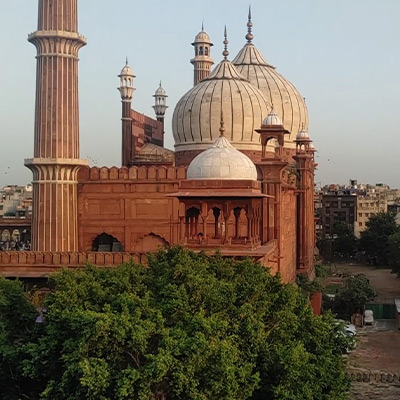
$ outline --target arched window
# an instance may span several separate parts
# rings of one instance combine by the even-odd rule
[[[203,55],[203,48],[204,47],[200,46],[199,51],[199,55]]]
[[[209,55],[208,51],[209,53],[208,47],[205,47],[205,55],[208,56]]]
[[[187,210],[186,215],[186,237],[190,239],[196,239],[199,233],[198,230],[198,221],[200,213],[199,209],[195,207],[192,207]]]
[[[114,237],[104,232],[98,236],[94,239],[92,247],[92,251],[97,252],[120,252],[124,251],[122,243],[120,242]]]

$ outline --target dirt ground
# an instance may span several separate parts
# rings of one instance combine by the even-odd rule
[[[368,278],[371,284],[377,292],[378,296],[376,302],[380,303],[393,302],[394,297],[400,297],[400,279],[394,274],[392,274],[390,269],[378,269],[370,266],[366,266],[355,264],[332,264],[331,269],[332,273],[339,272],[347,272],[353,274],[365,274]]]
[[[349,354],[349,368],[363,371],[380,372],[396,374],[400,374],[400,332],[397,328],[395,320],[377,320],[374,325],[357,329],[357,344],[355,349]],[[377,292],[378,296],[376,300],[379,303],[393,303],[393,299],[400,296],[400,279],[388,269],[376,269],[370,266],[366,266],[347,264],[332,265],[332,273],[340,273],[346,272],[350,274],[357,274],[361,273],[366,275],[370,281],[370,283]],[[371,400],[389,400],[400,399],[400,385],[379,383],[372,382],[364,383],[353,382],[350,400],[368,399]],[[340,283],[340,279],[336,278],[328,279],[328,283]]]

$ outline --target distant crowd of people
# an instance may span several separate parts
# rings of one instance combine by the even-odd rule
[[[30,250],[31,244],[29,240],[25,241],[20,241],[12,240],[10,241],[0,241],[0,251],[28,251]]]

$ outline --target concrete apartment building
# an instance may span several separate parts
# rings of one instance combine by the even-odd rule
[[[350,191],[337,190],[322,195],[322,235],[328,238],[334,234],[334,226],[336,222],[344,222],[354,227],[356,221],[357,199],[357,194],[350,194]]]
[[[382,195],[374,196],[367,196],[357,195],[357,214],[356,221],[354,227],[354,232],[355,236],[359,238],[361,234],[366,228],[366,224],[369,220],[370,217],[381,212],[387,212],[388,208],[387,197]]]
[[[321,222],[323,236],[328,238],[334,234],[334,226],[336,222],[341,221],[353,226],[355,236],[359,238],[362,232],[366,229],[366,225],[370,217],[380,212],[386,212],[390,209],[396,211],[399,216],[398,220],[400,224],[400,189],[392,189],[387,185],[379,183],[374,185],[368,184],[360,184],[355,180],[350,180],[349,185],[342,186],[333,184],[323,187],[316,197],[322,197],[321,208],[317,216]]]
[[[0,191],[0,218],[30,218],[32,213],[32,186],[33,185],[29,184],[25,186],[11,185],[4,186]]]

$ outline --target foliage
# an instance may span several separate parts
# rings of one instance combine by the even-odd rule
[[[317,242],[317,246],[323,259],[331,262],[334,259],[349,259],[355,256],[358,248],[358,241],[354,234],[354,230],[352,226],[342,221],[337,221],[334,225],[331,237],[329,238],[319,238]]]
[[[333,231],[335,238],[332,243],[332,250],[334,255],[339,258],[348,259],[354,256],[357,250],[358,244],[357,239],[354,234],[354,230],[353,226],[342,221],[338,221],[334,224]]]
[[[315,269],[316,277],[319,278],[324,278],[328,276],[328,273],[327,269],[323,266],[319,264],[317,264],[316,266],[315,264]]]
[[[0,276],[0,391],[2,400],[19,399],[24,388],[30,387],[34,390],[35,383],[23,375],[23,366],[18,362],[21,358],[21,345],[34,338],[36,333],[35,324],[37,313],[34,306],[28,301],[28,297],[24,292],[21,283],[17,281],[10,281]]]
[[[360,249],[364,251],[371,263],[381,265],[388,265],[389,247],[389,237],[395,233],[399,232],[399,228],[396,223],[396,215],[392,212],[382,212],[372,216],[366,224],[367,229],[361,233],[360,244]]]
[[[313,281],[310,280],[307,275],[303,274],[298,274],[296,277],[296,283],[308,296],[318,292],[322,292],[322,286],[318,279],[314,279]]]
[[[366,276],[362,274],[357,275],[346,278],[344,286],[335,296],[333,299],[326,296],[323,299],[323,306],[325,310],[328,309],[332,311],[338,317],[348,321],[353,314],[363,312],[365,305],[376,297],[376,293],[370,284]]]
[[[393,272],[397,273],[397,275],[400,275],[400,230],[397,230],[396,232],[389,236],[388,241],[387,256],[388,254],[388,263],[390,267],[391,267]]]
[[[7,400],[15,400],[20,398],[62,400],[93,399],[176,400],[308,399],[336,400],[345,399],[348,385],[342,351],[347,346],[331,315],[313,316],[308,300],[295,285],[281,283],[279,276],[272,276],[263,266],[248,259],[240,261],[194,253],[178,247],[149,256],[149,267],[129,263],[113,269],[88,267],[84,270],[66,270],[54,276],[55,291],[47,298],[45,321],[19,342],[20,351],[11,357],[20,370],[21,378],[36,381],[34,390],[9,374],[5,377],[2,388]],[[23,315],[31,325],[36,316],[19,286],[16,290],[20,300],[14,311]],[[4,326],[6,344],[16,340],[21,327],[13,322],[14,315],[3,315],[11,321]]]

